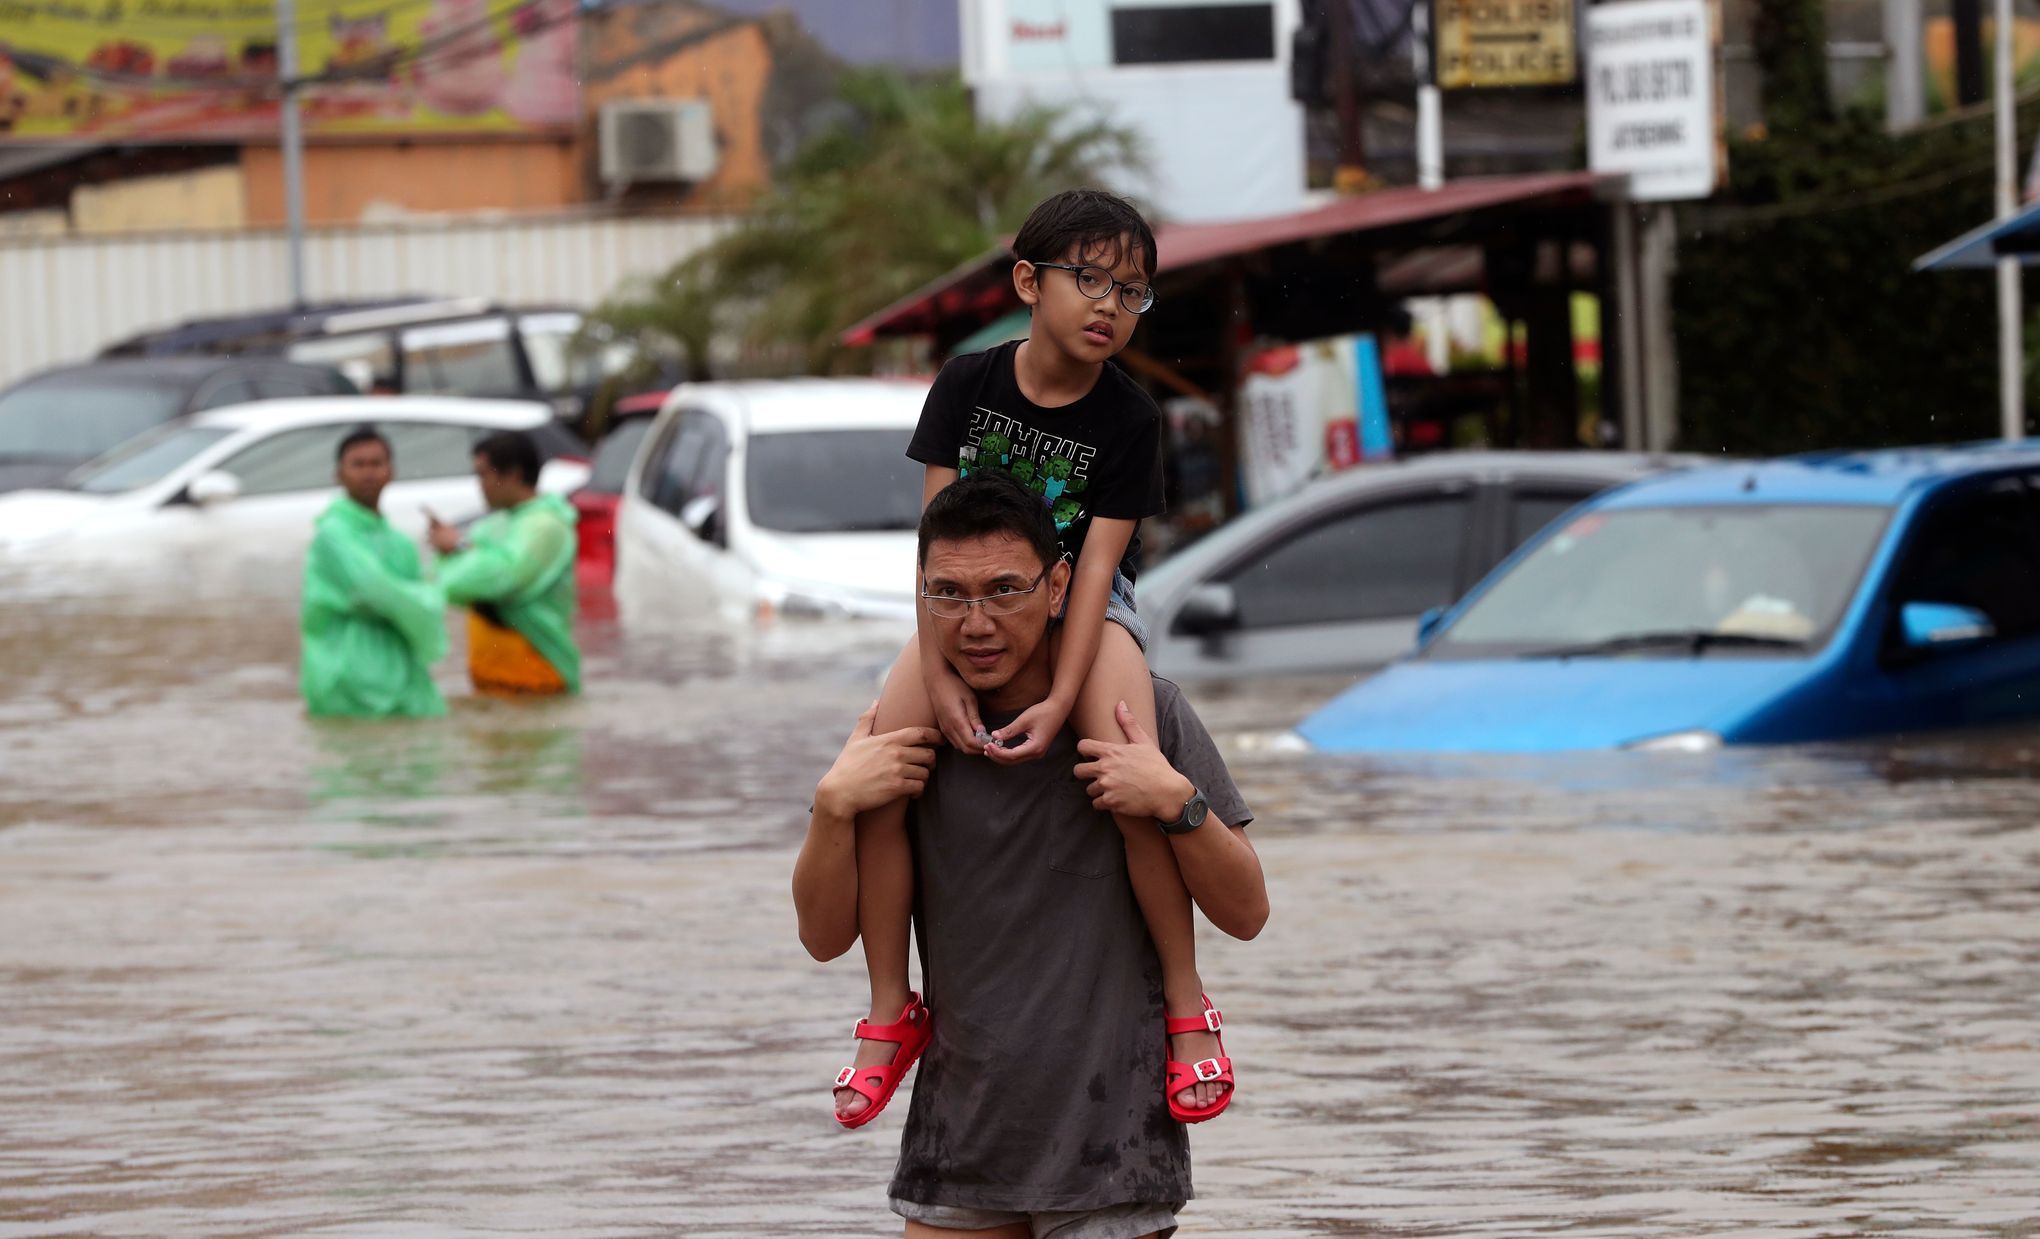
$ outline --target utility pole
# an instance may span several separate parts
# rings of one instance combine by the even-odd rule
[[[1899,132],[1918,126],[1925,117],[1922,12],[1921,0],[1883,0],[1884,35],[1887,52],[1885,87],[1888,131]]]
[[[1423,190],[1439,189],[1444,181],[1444,163],[1442,129],[1442,100],[1436,77],[1433,41],[1432,0],[1414,0],[1411,15],[1412,44],[1417,96],[1417,124],[1416,139],[1418,184]]]
[[[1981,0],[1951,0],[1952,21],[1955,41],[1957,103],[1965,107],[1980,103],[1986,98],[1985,75],[1982,49]]]
[[[1332,83],[1339,132],[1337,165],[1333,185],[1342,192],[1356,192],[1365,187],[1368,177],[1365,166],[1365,150],[1356,69],[1357,49],[1351,0],[1328,0],[1332,39]]]
[[[298,70],[298,55],[294,0],[277,0],[279,85],[281,90],[281,141],[285,199],[290,303],[294,309],[305,304],[303,257],[304,223],[303,184],[303,139],[298,97],[301,86]]]
[[[1996,192],[1997,218],[2002,221],[2017,213],[2016,176],[2016,107],[2014,75],[2014,22],[2012,0],[1996,0],[1995,11],[1996,80],[1995,84]],[[2002,436],[2007,442],[2024,438],[2024,363],[2020,261],[2018,257],[2000,257],[1997,267],[2000,330],[2001,404]]]

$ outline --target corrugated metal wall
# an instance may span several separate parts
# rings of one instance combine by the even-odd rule
[[[88,358],[117,338],[195,317],[279,307],[288,302],[287,247],[281,231],[0,240],[0,385],[51,364]],[[592,306],[630,276],[653,274],[700,248],[731,225],[727,217],[601,218],[581,216],[423,222],[309,231],[304,250],[306,292],[309,300],[412,294],[486,297],[508,303],[540,302]]]

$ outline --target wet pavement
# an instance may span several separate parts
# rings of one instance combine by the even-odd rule
[[[312,724],[296,702],[293,601],[276,591],[194,599],[191,581],[137,576],[88,592],[42,574],[0,576],[0,1236],[897,1235],[882,1200],[903,1106],[856,1134],[829,1120],[828,1086],[861,1005],[861,968],[811,963],[796,944],[786,886],[810,791],[890,655],[897,631],[782,626],[753,633],[588,617],[588,693],[536,707],[468,700],[454,659],[441,668],[455,710],[435,723]],[[1203,933],[1206,980],[1225,1009],[1242,1099],[1193,1137],[1200,1197],[1184,1215],[1184,1236],[1519,1235],[2040,1235],[2040,732],[1817,751],[1390,764],[1294,755],[1264,741],[1338,686],[1289,683],[1191,688],[1257,811],[1275,916],[1252,944]]]

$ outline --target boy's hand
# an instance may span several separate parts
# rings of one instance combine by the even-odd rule
[[[1117,704],[1116,719],[1127,740],[1124,744],[1089,738],[1079,741],[1078,752],[1093,760],[1074,766],[1073,774],[1086,784],[1094,807],[1123,816],[1175,821],[1196,789],[1189,779],[1175,769],[1140,725],[1125,702]]]
[[[934,746],[942,742],[941,734],[930,728],[905,728],[882,735],[872,733],[878,703],[874,702],[859,718],[842,752],[816,787],[815,809],[843,819],[876,809],[902,798],[919,798],[935,760]]]
[[[986,746],[977,738],[986,732],[980,718],[977,695],[944,664],[941,670],[928,678],[928,691],[943,738],[962,753],[982,754]]]
[[[1041,757],[1067,721],[1069,710],[1051,699],[1039,703],[1025,711],[1010,723],[992,734],[993,741],[1001,742],[1014,737],[1025,737],[1021,742],[1010,747],[995,743],[985,748],[985,755],[1001,765],[1016,765]]]

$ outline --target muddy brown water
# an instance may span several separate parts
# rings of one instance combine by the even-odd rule
[[[229,593],[179,580],[0,573],[0,1236],[897,1235],[882,1200],[903,1106],[856,1134],[830,1121],[827,1089],[863,991],[854,959],[817,966],[797,946],[785,887],[809,792],[898,640],[894,630],[734,629],[616,618],[591,598],[586,695],[537,707],[470,701],[449,659],[450,719],[381,725],[309,723],[295,698],[293,601],[281,590]],[[1287,753],[1262,742],[1339,686],[1291,682],[1192,687],[1256,810],[1275,916],[1254,943],[1202,933],[1207,981],[1226,1011],[1241,1101],[1193,1137],[1199,1198],[1184,1215],[1184,1236],[1521,1235],[2040,1235],[2040,732],[1701,757],[1375,762]]]

